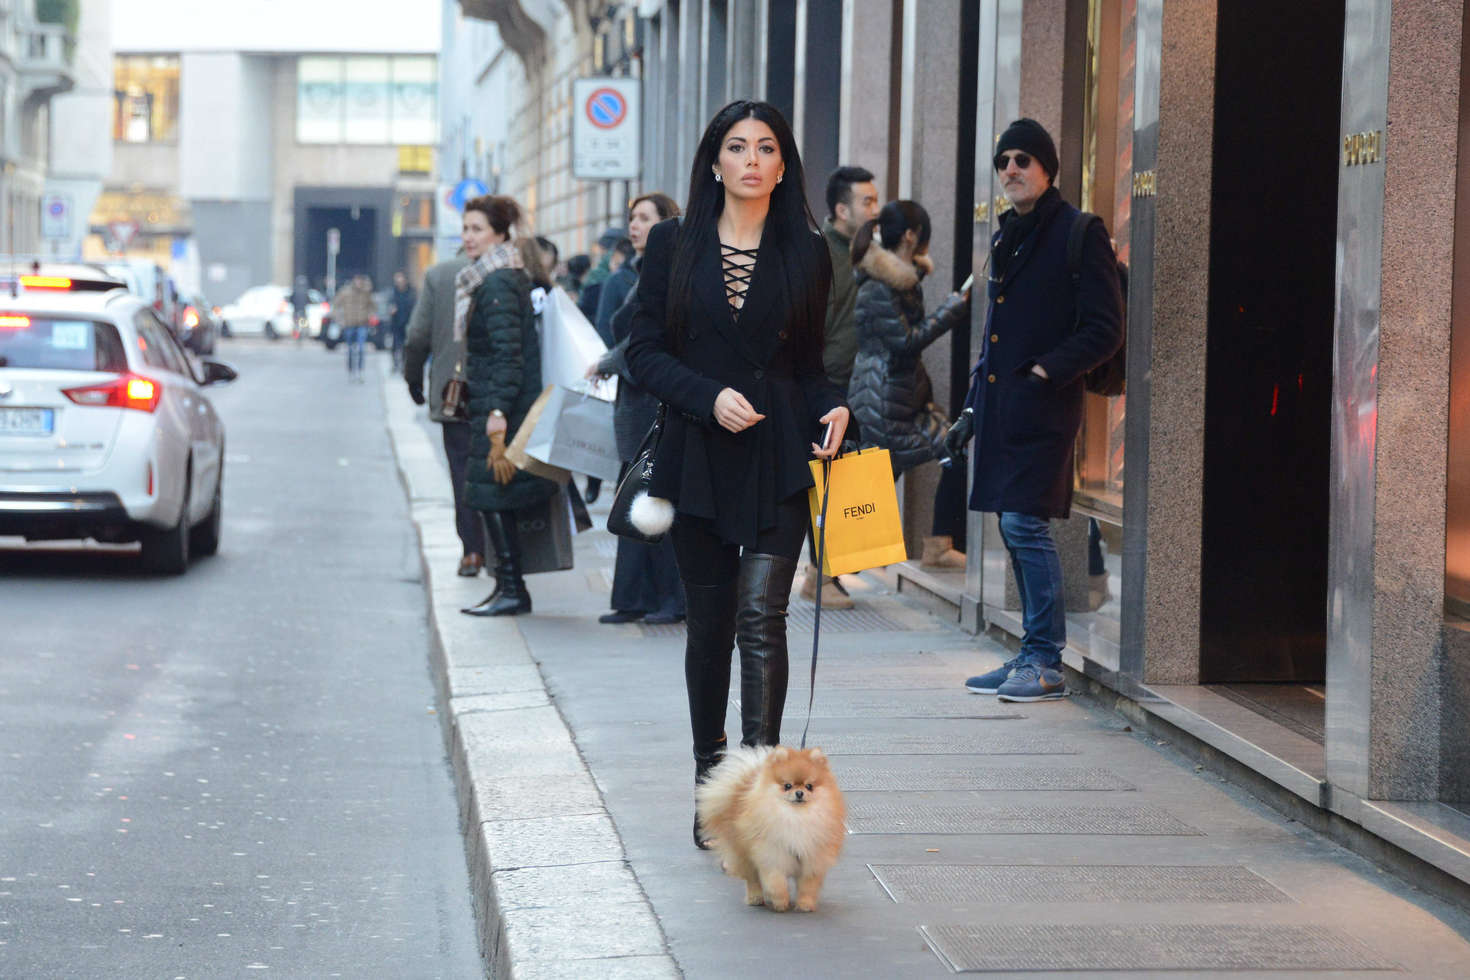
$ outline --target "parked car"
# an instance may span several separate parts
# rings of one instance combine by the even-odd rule
[[[215,315],[203,298],[197,295],[187,295],[182,298],[182,309],[179,329],[176,335],[182,344],[197,355],[214,354],[216,347],[219,330]]]
[[[213,554],[220,545],[225,430],[208,397],[207,386],[235,379],[235,370],[215,360],[196,361],[179,343],[152,305],[118,287],[106,291],[48,288],[0,296],[0,535],[18,535],[30,540],[89,538],[108,543],[140,542],[144,566],[165,573],[183,573],[193,556]]]
[[[151,305],[176,335],[180,332],[182,307],[175,285],[164,268],[152,259],[123,259],[103,264],[102,269],[125,282],[129,291]]]
[[[267,285],[251,287],[234,302],[220,309],[218,315],[223,335],[228,337],[261,334],[272,340],[294,335],[294,310],[291,300],[291,288],[283,286]],[[313,289],[308,292],[309,303],[307,308],[308,334],[313,337],[321,336],[323,327],[323,319],[330,307],[326,298],[320,291]]]
[[[284,334],[277,328],[278,319],[283,313],[289,318],[290,312],[289,291],[287,287],[276,285],[250,287],[234,301],[221,309],[219,317],[223,334],[230,337],[263,335],[273,340]],[[289,335],[289,328],[284,333]]]

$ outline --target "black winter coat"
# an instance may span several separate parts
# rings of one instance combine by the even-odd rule
[[[975,414],[974,477],[969,508],[979,511],[1024,513],[1045,518],[1068,518],[1073,488],[1074,448],[1083,415],[1084,373],[1108,359],[1123,344],[1122,302],[1115,255],[1102,224],[1094,222],[1084,242],[1079,290],[1075,289],[1066,266],[1066,241],[1079,211],[1050,192],[1038,202],[1038,224],[1007,265],[1001,282],[989,281],[987,323],[967,402]],[[1037,363],[1050,375],[1045,381],[1030,370]],[[1079,302],[1082,313],[1080,325],[1074,321]]]
[[[919,401],[920,357],[924,348],[968,318],[968,303],[951,300],[925,319],[919,273],[915,266],[875,243],[868,248],[856,273],[857,291],[855,318],[857,349],[848,395],[851,411],[860,426],[864,445],[889,449],[895,475],[942,455],[943,427],[920,424],[930,418]]]
[[[468,385],[471,434],[466,471],[466,503],[475,509],[491,511],[519,510],[541,502],[557,491],[555,483],[519,470],[508,485],[496,484],[487,463],[491,443],[484,430],[489,415],[495,408],[503,412],[507,420],[506,444],[510,443],[541,391],[541,366],[540,347],[530,293],[532,284],[523,269],[494,270],[476,290],[466,326],[466,352],[465,374]]]
[[[818,419],[844,402],[843,394],[827,381],[822,361],[825,303],[830,283],[830,260],[825,242],[814,232],[806,240],[778,245],[771,223],[767,223],[747,295],[737,323],[727,304],[717,239],[700,245],[681,353],[672,352],[665,329],[665,310],[679,221],[672,218],[651,228],[637,291],[627,361],[635,379],[671,408],[655,462],[652,493],[672,500],[679,514],[711,520],[715,534],[728,542],[752,548],[759,533],[776,525],[778,504],[812,486],[810,445],[820,438]],[[741,433],[729,433],[713,419],[714,402],[725,386],[741,393],[765,419]],[[816,276],[822,304],[812,309],[797,299],[803,269]]]
[[[598,370],[605,374],[616,374],[619,378],[614,415],[614,432],[620,459],[630,463],[635,457],[644,438],[655,420],[660,400],[638,385],[627,365],[626,356],[636,304],[636,281],[641,259],[635,259],[631,265],[633,282],[624,302],[609,318],[614,344],[599,361]]]

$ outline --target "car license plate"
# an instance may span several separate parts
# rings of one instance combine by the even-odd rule
[[[25,408],[7,407],[0,409],[0,434],[17,435],[50,435],[54,428],[54,410],[49,408]]]

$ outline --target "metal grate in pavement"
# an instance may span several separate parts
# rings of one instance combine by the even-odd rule
[[[926,692],[910,691],[900,695],[855,697],[849,694],[824,691],[823,680],[819,675],[813,717],[916,718],[955,718],[995,720],[1019,720],[1028,717],[1023,713],[1002,707],[993,699],[982,699],[962,692],[956,695],[933,695]],[[806,705],[807,687],[804,682],[791,686],[787,702]]]
[[[1141,925],[1092,926],[920,926],[919,931],[937,955],[955,972],[1155,970],[1193,971],[1216,970],[1392,970],[1396,967],[1353,939],[1321,926]]]
[[[924,770],[911,767],[891,767],[887,768],[838,766],[837,772],[842,788],[849,791],[926,790],[988,791],[997,792],[1020,791],[1129,791],[1136,788],[1106,769],[1022,767],[984,768],[969,767]]]
[[[928,690],[950,692],[959,690],[963,679],[958,675],[962,672],[935,663],[925,668],[903,669],[875,669],[841,663],[838,655],[828,658],[819,656],[818,688],[853,690],[905,690],[909,691]],[[808,673],[810,668],[810,650],[806,649],[804,659]]]
[[[849,807],[848,824],[851,833],[890,834],[966,834],[1202,836],[1200,832],[1164,811],[1140,806],[1124,807],[950,805],[853,800]]]
[[[993,734],[989,732],[972,732],[967,725],[965,732],[946,735],[899,733],[880,733],[830,734],[816,742],[827,755],[1035,755],[1077,754],[1078,750],[1072,742],[1044,735]],[[794,697],[788,697],[788,704],[795,704]]]
[[[1038,866],[870,864],[869,868],[894,902],[978,903],[993,904],[1091,902],[1186,903],[1285,903],[1293,900],[1259,875],[1242,866]]]
[[[821,623],[823,633],[903,632],[910,628],[872,609],[824,610]],[[814,609],[808,604],[791,603],[787,623],[789,633],[811,633],[814,621]],[[645,637],[684,636],[683,625],[652,625],[640,624]]]

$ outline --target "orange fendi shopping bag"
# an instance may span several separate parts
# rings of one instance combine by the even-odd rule
[[[845,574],[907,560],[889,450],[873,448],[837,457],[830,465],[831,480],[825,523],[825,552],[823,556],[823,574],[830,575]],[[810,463],[815,485],[808,493],[814,530],[819,530],[824,488],[823,463],[818,459]]]

